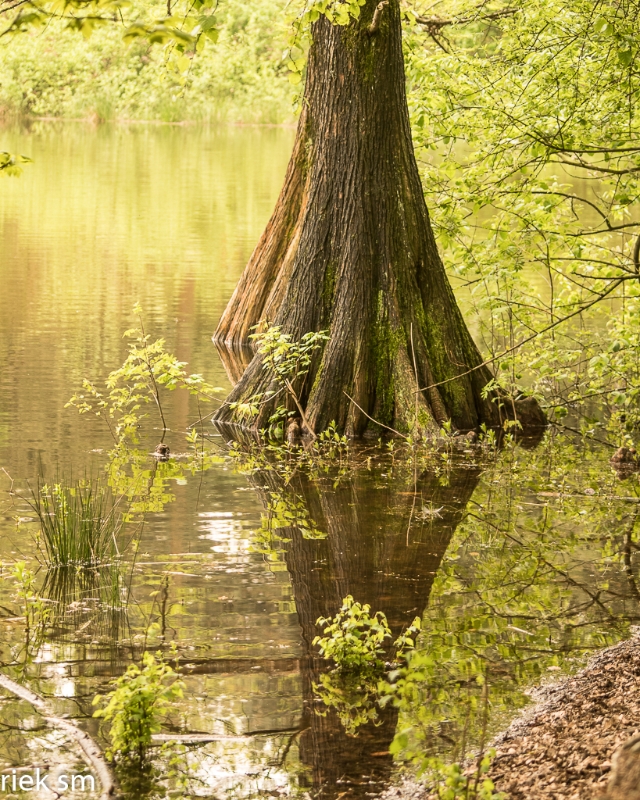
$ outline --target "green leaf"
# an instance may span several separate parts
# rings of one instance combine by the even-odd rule
[[[617,52],[618,58],[620,62],[623,66],[629,66],[633,59],[633,55],[631,50],[624,49]]]
[[[602,17],[600,17],[595,21],[594,26],[594,30],[598,33],[608,35],[612,35],[615,33],[615,29],[612,23]]]

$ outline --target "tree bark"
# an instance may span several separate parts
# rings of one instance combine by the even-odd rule
[[[214,338],[219,345],[234,349],[246,344],[253,325],[278,325],[296,340],[309,331],[328,330],[330,339],[296,389],[310,425],[316,433],[335,420],[339,430],[355,436],[379,429],[370,418],[406,433],[417,424],[422,431],[435,430],[448,419],[459,430],[476,429],[482,422],[494,427],[517,412],[516,403],[495,403],[496,395],[482,396],[483,389],[492,378],[462,318],[436,247],[413,150],[406,97],[399,0],[381,6],[368,0],[359,19],[342,28],[322,17],[314,24],[303,103],[295,144],[278,204],[218,325]],[[275,388],[257,353],[217,415],[219,422],[238,422],[231,405]],[[252,426],[261,429],[283,397],[264,403]],[[534,422],[545,424],[541,410],[528,404]]]

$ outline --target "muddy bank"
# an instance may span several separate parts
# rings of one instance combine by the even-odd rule
[[[492,743],[498,752],[489,773],[498,792],[503,792],[506,800],[636,800],[640,800],[640,737],[640,706],[640,635],[597,654],[580,673],[557,684],[540,688],[533,693],[534,704]],[[409,781],[385,793],[384,800],[424,800],[437,797],[425,787]]]

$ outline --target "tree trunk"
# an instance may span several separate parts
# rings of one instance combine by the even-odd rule
[[[362,435],[368,427],[380,432],[369,418],[402,431],[410,431],[416,422],[421,430],[435,429],[449,419],[457,430],[476,429],[482,422],[494,427],[517,410],[511,400],[501,408],[491,395],[483,399],[482,390],[492,377],[470,335],[459,310],[439,256],[430,223],[412,145],[406,97],[399,0],[389,0],[380,13],[376,32],[369,30],[377,3],[368,0],[359,19],[344,27],[331,25],[323,16],[314,24],[303,104],[294,149],[277,207],[220,321],[214,340],[233,349],[247,343],[252,325],[278,325],[295,339],[310,331],[328,330],[330,339],[297,389],[310,427],[317,432],[333,421],[348,435]],[[274,384],[257,354],[216,416],[221,423],[238,421],[230,405],[265,393]],[[263,404],[253,427],[262,429],[283,395]],[[537,406],[533,410],[534,420],[544,425],[544,418]]]

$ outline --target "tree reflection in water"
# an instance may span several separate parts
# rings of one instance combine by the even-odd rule
[[[380,476],[363,470],[335,484],[328,478],[313,481],[303,476],[296,477],[285,491],[303,502],[316,530],[327,534],[324,538],[308,535],[308,527],[291,526],[277,530],[284,542],[286,565],[290,575],[304,646],[303,671],[303,719],[299,745],[300,759],[308,771],[301,778],[313,795],[320,798],[365,797],[388,781],[393,766],[389,748],[396,730],[398,712],[392,705],[380,710],[378,722],[361,726],[356,737],[348,735],[333,708],[317,713],[319,703],[313,688],[328,667],[312,643],[319,630],[315,623],[320,616],[333,616],[349,593],[359,602],[370,604],[373,611],[384,611],[395,639],[427,606],[433,581],[453,534],[479,481],[478,468],[457,468],[445,477],[433,471],[425,471],[415,479],[411,471],[404,482],[391,485]],[[283,491],[274,472],[261,472],[254,478],[268,506]]]

